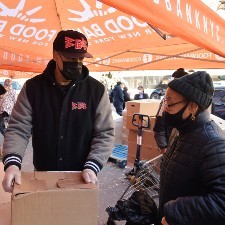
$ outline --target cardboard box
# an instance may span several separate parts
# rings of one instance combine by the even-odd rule
[[[2,187],[2,184],[0,184],[0,225],[11,225],[11,203],[10,205],[11,199],[11,194],[4,191]],[[0,180],[2,181],[4,177],[4,167],[1,161],[0,166]]]
[[[140,160],[150,160],[154,158],[159,155],[160,155],[160,151],[159,151],[158,147],[154,147],[150,146],[142,145],[141,148]],[[136,159],[137,145],[136,143],[132,142],[128,142],[128,154],[127,161],[130,163],[134,163],[135,159]]]
[[[11,206],[11,225],[60,225],[64,224],[69,225],[97,225],[98,217],[98,188],[92,184],[86,184],[83,179],[80,172],[22,172],[22,185],[15,185],[12,195]]]
[[[10,202],[6,203],[1,203],[0,206],[0,224],[3,225],[11,225],[11,206]]]
[[[153,147],[157,147],[157,144],[156,144],[153,132],[149,130],[143,130],[142,133],[142,145],[152,146]],[[128,141],[131,142],[136,142],[137,144],[137,131],[135,130],[129,130]]]
[[[156,116],[161,100],[155,99],[146,99],[142,100],[136,100],[127,102],[127,115],[133,115],[135,113],[140,113],[146,115],[152,116]]]

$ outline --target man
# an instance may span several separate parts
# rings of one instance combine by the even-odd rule
[[[3,182],[4,191],[11,192],[13,182],[21,184],[20,173],[22,159],[30,137],[32,132],[33,156],[33,163],[36,170],[41,171],[82,171],[83,178],[88,183],[98,183],[97,174],[106,162],[112,150],[114,139],[114,128],[111,111],[111,107],[106,89],[100,82],[89,76],[89,71],[83,64],[84,57],[89,58],[93,56],[87,52],[88,43],[86,38],[83,34],[76,31],[68,30],[59,32],[53,43],[53,60],[50,61],[43,73],[27,81],[24,85],[19,95],[15,106],[12,112],[9,126],[5,135],[3,147],[3,160],[5,172],[5,176]]]
[[[119,81],[118,81],[114,88],[112,93],[113,99],[113,104],[115,108],[118,115],[122,116],[123,106],[124,100],[123,87],[123,83],[122,83]]]
[[[138,89],[139,93],[137,94],[135,94],[134,99],[135,100],[148,99],[149,97],[147,93],[144,93],[144,89],[143,86],[139,86]]]

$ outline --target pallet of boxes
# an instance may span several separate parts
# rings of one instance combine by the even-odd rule
[[[136,157],[137,145],[137,132],[138,128],[132,124],[132,118],[134,113],[138,113],[142,114],[147,115],[150,117],[150,127],[146,129],[144,128],[143,127],[142,134],[142,144],[141,149],[140,160],[149,160],[159,155],[160,155],[157,145],[154,138],[153,129],[156,117],[155,116],[157,113],[159,107],[160,101],[161,100],[155,99],[147,99],[143,100],[136,100],[127,102],[126,106],[127,110],[125,115],[126,119],[124,119],[126,122],[126,127],[128,130],[128,155],[127,160],[128,166],[132,166],[134,163]],[[145,126],[144,122],[143,123]]]

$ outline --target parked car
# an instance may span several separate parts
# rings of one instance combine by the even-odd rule
[[[155,90],[154,88],[150,95],[150,99],[162,99],[166,92],[167,86],[168,86],[167,83],[161,83],[156,86],[158,87],[155,87]]]
[[[161,99],[165,94],[166,89],[159,87],[155,89],[154,89],[151,94],[150,97],[150,99]]]
[[[212,114],[217,116],[223,119],[225,119],[225,86],[217,86],[219,87],[215,87],[215,90],[213,100],[212,108],[211,112]]]

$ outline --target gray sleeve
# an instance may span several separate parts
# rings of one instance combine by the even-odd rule
[[[91,146],[91,150],[88,156],[87,161],[84,167],[84,168],[88,168],[94,170],[96,173],[99,172],[107,161],[112,151],[114,143],[115,135],[113,118],[112,117],[112,113],[111,104],[110,104],[108,95],[106,89],[105,89],[104,93],[97,108],[96,113],[93,133],[93,137]]]
[[[27,97],[26,90],[26,83],[25,83],[17,99],[17,100],[10,117],[9,125],[6,131],[4,139],[3,148],[3,162],[5,166],[5,170],[8,165],[16,165],[20,167],[21,167],[21,163],[31,135],[32,125],[32,110],[31,105]]]

